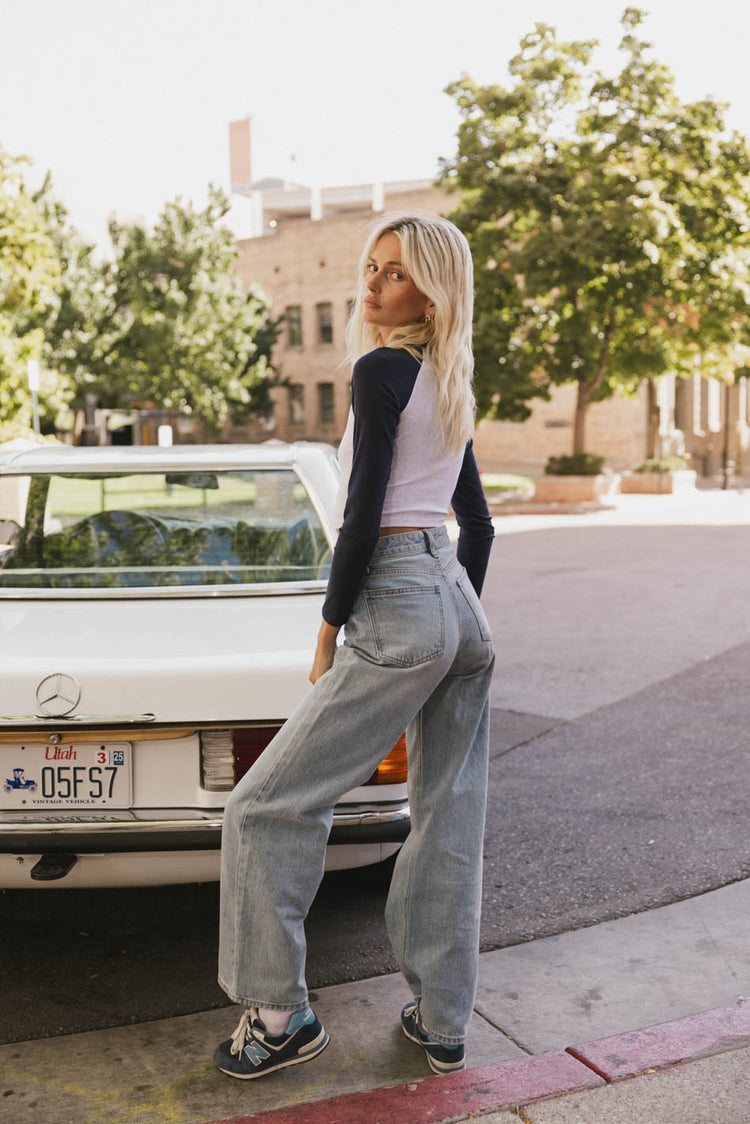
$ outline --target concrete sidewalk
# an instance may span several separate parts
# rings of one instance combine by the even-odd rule
[[[399,975],[380,977],[324,989],[311,998],[331,1037],[331,1045],[319,1059],[257,1081],[239,1083],[214,1071],[210,1060],[215,1044],[233,1029],[238,1013],[231,1007],[162,1021],[0,1047],[0,1118],[19,1124],[201,1124],[267,1120],[269,1124],[415,1124],[481,1117],[498,1122],[629,1124],[746,1124],[750,1119],[750,1004],[750,946],[747,939],[750,895],[750,879],[667,907],[482,955],[476,1006],[468,1043],[468,1071],[451,1077],[432,1078],[420,1049],[404,1040],[397,1018],[409,995]]]
[[[433,1078],[424,1082],[287,1109],[232,1118],[214,1124],[384,1124],[401,1121],[411,1124],[454,1124],[458,1121],[482,1119],[487,1124],[647,1124],[711,1124],[718,1120],[741,1124],[748,1120],[746,1072],[750,1059],[750,1049],[731,1043],[718,1028],[719,1020],[726,1020],[726,1012],[715,1012],[704,1021],[717,1026],[713,1042],[708,1031],[694,1040],[696,1048],[706,1041],[712,1056],[700,1057],[698,1051],[690,1061],[649,1061],[649,1048],[638,1051],[637,1035],[625,1036],[600,1044],[605,1049],[617,1049],[622,1041],[634,1047],[632,1055],[643,1070],[637,1075],[617,1073],[603,1078],[582,1051],[542,1057],[533,1062],[488,1067],[445,1079]],[[674,1034],[684,1042],[685,1027],[674,1025],[656,1029],[663,1038]],[[655,1051],[656,1057],[672,1057],[673,1051]]]

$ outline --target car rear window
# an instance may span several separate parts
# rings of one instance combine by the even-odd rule
[[[292,469],[263,469],[246,471],[144,472],[90,475],[56,474],[0,478],[0,589],[125,589],[137,587],[203,586],[306,582],[327,578],[331,557],[331,548],[306,487]]]

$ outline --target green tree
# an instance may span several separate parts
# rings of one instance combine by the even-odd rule
[[[476,323],[477,398],[481,415],[520,420],[529,415],[528,399],[548,396],[552,384],[577,383],[573,452],[585,451],[585,422],[590,404],[669,371],[687,375],[701,359],[704,373],[728,378],[747,357],[750,235],[750,153],[745,139],[726,130],[723,106],[709,98],[688,104],[677,97],[671,72],[649,56],[649,46],[635,34],[644,13],[632,7],[623,13],[622,70],[611,79],[592,69],[595,41],[558,42],[554,29],[539,23],[510,63],[510,86],[478,86],[467,76],[447,88],[461,111],[457,156],[442,163],[442,184],[463,193],[453,218],[470,239],[476,270]]]
[[[27,364],[30,359],[41,359],[43,351],[43,333],[32,318],[43,316],[53,303],[61,271],[53,243],[49,236],[43,212],[23,179],[27,158],[11,156],[0,146],[0,440],[27,434],[31,431],[32,416],[31,395],[28,387]]]
[[[177,200],[167,204],[152,230],[140,223],[109,223],[113,254],[105,261],[69,227],[63,207],[48,201],[47,213],[64,267],[55,314],[47,318],[45,332],[49,345],[49,362],[67,378],[72,407],[81,411],[88,395],[94,395],[101,406],[118,407],[134,400],[146,400],[204,418],[215,432],[229,416],[238,423],[267,408],[273,378],[269,357],[277,332],[264,297],[255,288],[245,292],[236,269],[238,253],[232,232],[222,222],[230,204],[223,193],[211,188],[207,205],[201,210]]]

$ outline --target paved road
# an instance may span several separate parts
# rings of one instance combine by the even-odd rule
[[[502,947],[678,900],[750,875],[747,808],[750,801],[750,693],[750,607],[746,591],[750,536],[750,497],[736,492],[701,494],[684,506],[666,497],[624,498],[615,512],[577,517],[510,517],[498,520],[499,533],[485,597],[500,654],[493,692],[494,718],[482,941],[485,949]],[[6,892],[0,895],[0,946],[5,1000],[0,1016],[0,1042],[172,1015],[221,1005],[224,998],[215,983],[217,887],[206,885],[143,890]],[[388,868],[327,875],[309,920],[309,979],[315,987],[389,971],[394,967],[381,918]]]

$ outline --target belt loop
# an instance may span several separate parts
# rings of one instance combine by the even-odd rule
[[[435,559],[439,559],[439,552],[436,544],[434,540],[434,535],[432,531],[428,529],[424,529],[423,532],[427,548],[429,552]]]

